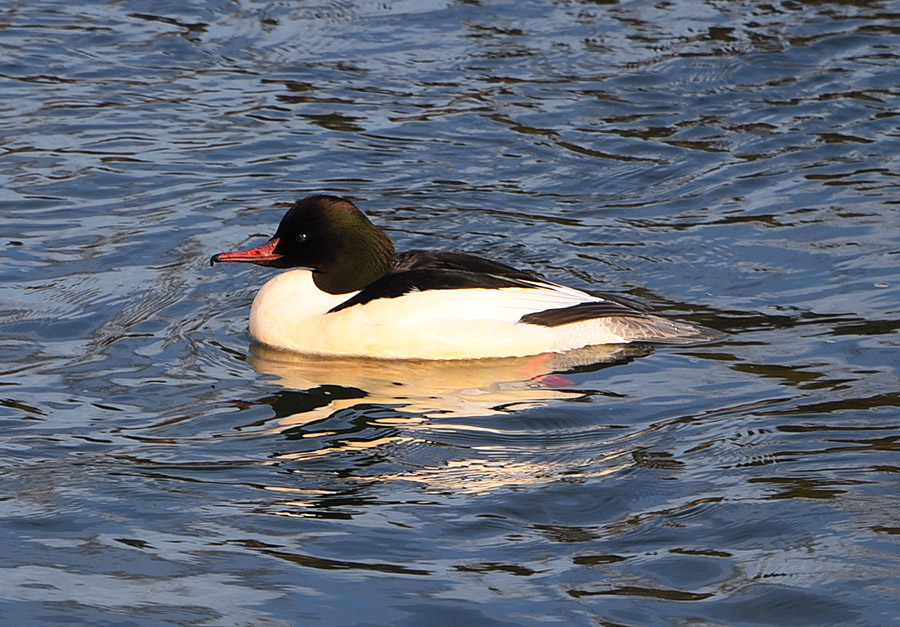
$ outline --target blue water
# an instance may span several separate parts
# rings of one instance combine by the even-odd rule
[[[898,444],[900,421],[900,3],[504,2],[101,2],[87,5],[47,1],[8,4],[0,9],[0,240],[7,255],[0,269],[0,552],[0,621],[5,624],[180,625],[577,625],[892,624],[900,618]],[[612,290],[650,303],[660,314],[726,331],[724,341],[697,347],[605,350],[535,366],[527,360],[457,364],[385,363],[290,356],[253,346],[246,329],[250,301],[272,269],[207,265],[210,254],[263,241],[292,200],[315,191],[349,196],[404,248],[452,249],[495,258],[575,287]]]

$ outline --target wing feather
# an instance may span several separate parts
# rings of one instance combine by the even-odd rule
[[[403,265],[407,268],[387,275],[331,309],[330,313],[379,300],[396,298],[406,294],[460,290],[484,290],[458,297],[480,311],[470,311],[471,318],[495,318],[551,327],[600,317],[619,316],[645,317],[647,308],[636,301],[614,295],[588,292],[555,284],[505,266],[467,255],[445,253],[428,257],[416,256]],[[460,269],[478,267],[482,263],[510,270],[503,275]],[[454,294],[447,294],[447,306],[455,310],[459,304]]]

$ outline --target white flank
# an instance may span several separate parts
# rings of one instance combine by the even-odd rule
[[[278,275],[265,285],[254,300],[250,317],[250,333],[260,342],[278,348],[314,354],[419,359],[464,359],[532,355],[547,352],[561,352],[590,345],[625,343],[636,340],[652,340],[693,328],[654,317],[639,319],[607,317],[552,327],[518,323],[525,314],[576,305],[585,302],[602,302],[601,298],[570,288],[537,282],[533,288],[427,290],[407,293],[400,297],[379,299],[332,313],[327,312],[356,293],[330,295],[317,289],[308,270],[293,270]]]

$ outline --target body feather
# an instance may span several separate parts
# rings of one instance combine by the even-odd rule
[[[461,286],[449,289],[405,290],[402,295],[370,298],[365,289],[355,293],[332,295],[317,290],[309,270],[294,270],[280,274],[267,283],[256,297],[251,312],[250,333],[264,344],[295,351],[330,355],[359,355],[388,358],[453,359],[530,355],[545,352],[560,352],[593,344],[611,344],[635,341],[671,341],[673,335],[694,328],[645,314],[617,302],[574,289],[530,279],[494,288]],[[560,312],[570,312],[554,323]]]

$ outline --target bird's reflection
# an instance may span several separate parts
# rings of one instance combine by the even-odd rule
[[[338,411],[362,403],[390,407],[423,417],[447,417],[486,416],[544,405],[553,400],[579,397],[584,393],[575,389],[565,374],[586,369],[595,370],[645,354],[650,348],[631,345],[608,345],[586,348],[561,354],[548,354],[519,358],[444,361],[376,360],[356,358],[319,357],[281,351],[254,343],[248,360],[259,373],[277,376],[277,381],[287,389],[321,392],[322,400],[314,406],[280,418],[276,432],[325,418]]]
[[[320,489],[324,469],[336,473],[343,491],[348,484],[372,486],[386,482],[414,483],[431,493],[481,493],[505,487],[602,476],[632,465],[627,435],[594,424],[558,432],[509,426],[505,421],[482,421],[483,417],[506,415],[563,400],[577,400],[600,392],[581,389],[568,377],[618,364],[648,353],[651,348],[631,345],[593,347],[567,353],[494,360],[452,361],[395,361],[318,357],[278,351],[261,345],[253,345],[248,360],[259,373],[274,376],[286,389],[262,401],[276,410],[274,419],[263,423],[268,433],[278,433],[294,444],[274,457],[298,479],[308,470]],[[271,503],[269,507],[281,515],[301,516],[333,514],[328,496],[308,495],[309,503],[292,497]],[[298,486],[271,486],[269,490],[293,492]]]

